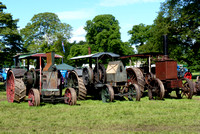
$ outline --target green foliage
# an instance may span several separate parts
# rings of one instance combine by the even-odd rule
[[[7,8],[6,7],[6,6],[1,3],[3,2],[0,2],[0,47],[1,55],[4,55],[3,61],[1,58],[0,65],[0,66],[7,65],[9,65],[10,66],[12,62],[12,56],[16,54],[17,53],[25,51],[23,48],[23,43],[22,45],[21,37],[18,32],[17,28],[17,24],[18,20],[13,20],[12,15],[10,13],[6,13],[2,11]]]
[[[51,50],[58,52],[61,50],[61,46],[62,42],[62,41],[67,42],[67,41],[71,36],[71,32],[72,28],[69,24],[63,23],[61,23],[61,22],[56,14],[47,12],[43,13],[35,14],[31,20],[31,23],[28,23],[25,28],[21,29],[21,31],[20,32],[24,41],[24,47],[26,48],[31,52],[42,52],[53,51]],[[60,45],[60,47],[56,47]],[[58,44],[56,43],[60,43],[60,44]]]
[[[119,30],[120,30],[118,19],[117,21],[114,16],[109,14],[104,14],[106,15],[100,15],[96,16],[93,20],[89,20],[86,22],[86,26],[83,28],[87,31],[86,38],[87,42],[91,45],[92,50],[95,52],[105,52],[105,51],[109,52],[113,52],[121,55],[122,54],[126,53],[123,48],[124,46],[124,45],[121,40],[121,35]]]
[[[196,70],[200,70],[200,63],[199,59],[200,57],[199,53],[200,47],[200,32],[199,27],[200,23],[199,21],[200,17],[199,2],[198,0],[168,0],[161,4],[160,12],[159,12],[157,17],[154,21],[154,23],[149,29],[143,25],[139,25],[133,26],[133,29],[128,33],[132,35],[130,40],[131,44],[138,43],[142,44],[138,48],[138,53],[145,52],[163,52],[163,34],[168,35],[169,53],[170,57],[176,60],[181,63],[188,65],[190,69]]]
[[[139,46],[144,45],[149,38],[150,36],[150,32],[151,26],[149,25],[146,26],[146,25],[142,23],[138,25],[134,25],[132,29],[133,30],[128,31],[129,35],[131,35],[130,43],[132,44],[139,45]]]

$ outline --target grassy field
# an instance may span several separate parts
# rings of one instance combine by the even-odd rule
[[[44,103],[38,107],[29,107],[27,102],[17,103],[8,103],[6,100],[6,93],[3,86],[1,84],[0,89],[0,133],[69,133],[99,133],[103,134],[108,133],[154,133],[200,133],[200,96],[194,96],[192,100],[184,99],[166,98],[168,99],[157,101],[149,101],[147,97],[142,98],[140,102],[122,101],[116,101],[112,103],[102,103],[102,101],[94,100],[78,101],[78,104],[75,106],[71,106],[59,103],[60,104],[52,104]]]

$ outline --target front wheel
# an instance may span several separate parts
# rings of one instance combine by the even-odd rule
[[[194,91],[194,86],[192,82],[193,81],[191,81],[187,78],[183,78],[182,80],[186,82],[182,82],[183,84],[182,85],[182,89],[177,90],[176,93],[178,98],[183,98],[185,95],[188,99],[192,99],[192,98]]]
[[[128,90],[128,97],[129,101],[133,101],[133,97],[136,101],[140,101],[141,95],[140,86],[139,88],[138,84],[131,84],[133,85],[129,85]]]
[[[40,104],[40,94],[38,89],[31,89],[29,90],[28,99],[29,99],[28,102],[29,106],[39,106]]]
[[[65,92],[64,98],[64,102],[67,104],[72,105],[76,105],[77,100],[76,91],[72,88],[67,88]]]
[[[112,102],[114,99],[114,91],[112,87],[113,86],[111,86],[108,84],[106,84],[103,88],[101,92],[101,98],[103,102]]]
[[[164,86],[162,82],[162,81],[157,78],[156,78],[152,80],[151,80],[149,84],[148,95],[150,100],[160,99],[161,100],[164,98],[165,92]]]

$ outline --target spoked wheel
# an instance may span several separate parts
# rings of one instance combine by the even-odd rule
[[[64,102],[67,104],[72,105],[76,105],[77,99],[76,93],[74,89],[72,88],[67,88],[65,92],[64,98],[65,96]]]
[[[26,96],[26,85],[25,87],[24,83],[20,77],[18,76],[20,78],[15,78],[14,72],[11,70],[9,70],[7,74],[6,86],[6,90],[7,98],[8,102],[12,102],[11,103],[15,101],[18,102],[22,101]]]
[[[33,88],[29,90],[28,98],[28,102],[29,106],[39,106],[40,104],[40,94],[38,89],[33,89]]]
[[[188,71],[189,72],[187,72],[184,74],[184,78],[186,78],[190,80],[192,79],[192,73]]]
[[[92,68],[88,67],[85,67],[83,70],[82,74],[83,82],[85,85],[89,85],[89,84],[93,83],[93,72]]]
[[[74,88],[77,94],[77,98],[80,100],[85,100],[87,95],[87,90],[83,82],[83,81],[82,77],[78,77],[78,75],[75,71],[71,71],[73,72],[70,72],[67,80],[68,87],[73,88]]]
[[[154,79],[150,82],[148,86],[149,86],[148,91],[148,95],[150,100],[154,100],[153,99],[155,100],[158,99],[162,100],[164,98],[165,92],[164,86],[162,82],[163,81],[161,81],[157,78]]]
[[[103,102],[112,102],[114,99],[114,91],[112,87],[108,84],[106,84],[102,89],[101,93],[101,97]]]
[[[135,99],[136,101],[140,101],[141,95],[140,89],[138,85],[136,84],[131,84],[133,85],[129,85],[128,90],[128,98],[131,102],[132,101]]]
[[[141,91],[144,92],[144,84],[145,86],[144,76],[142,72],[139,68],[134,67],[134,69],[132,66],[131,68],[127,68],[126,70],[127,74],[127,81],[129,85],[129,83],[133,84],[137,83],[139,86]]]
[[[97,64],[95,67],[93,73],[94,71],[94,82],[97,83],[99,82],[104,83],[106,82],[106,70],[103,64],[98,64],[98,68],[97,69]]]
[[[193,81],[188,80],[190,79],[185,78],[181,79],[186,82],[182,82],[183,84],[182,85],[182,89],[177,89],[176,92],[177,98],[183,98],[185,95],[188,99],[192,99],[192,98],[194,91],[194,86],[192,82]]]

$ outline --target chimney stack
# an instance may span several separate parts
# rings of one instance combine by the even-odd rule
[[[167,43],[168,39],[167,35],[163,35],[163,39],[164,49],[163,48],[164,55],[164,59],[168,59],[168,41]]]

